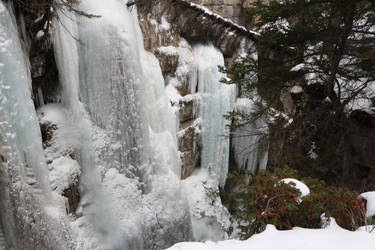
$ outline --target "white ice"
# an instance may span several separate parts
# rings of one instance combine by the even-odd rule
[[[63,93],[62,98],[63,107],[71,113],[78,139],[74,147],[82,171],[81,186],[83,191],[79,212],[82,216],[72,223],[81,240],[80,244],[86,249],[160,249],[182,240],[191,238],[191,227],[187,204],[180,187],[180,166],[176,137],[177,123],[175,114],[169,103],[164,87],[164,81],[158,61],[153,55],[145,51],[135,8],[127,9],[126,1],[114,0],[83,0],[79,7],[85,12],[100,15],[100,18],[66,17],[66,13],[59,13],[60,18],[56,24],[55,50]],[[63,26],[69,27],[69,33]]]
[[[222,84],[220,81],[225,75],[219,72],[218,66],[224,66],[224,58],[220,51],[212,45],[196,45],[193,49],[195,61],[197,68],[197,74],[192,76],[190,88],[193,94],[197,92],[202,95],[199,111],[199,115],[202,120],[202,160],[201,164],[202,168],[208,169],[209,173],[219,186],[224,186],[228,172],[229,158],[229,130],[227,126],[231,122],[223,116],[233,110],[235,101],[236,93],[235,86]]]
[[[11,146],[9,158],[11,158],[16,162],[22,174],[26,179],[26,175],[34,175],[39,186],[48,198],[50,193],[47,170],[42,148],[40,129],[33,103],[31,96],[31,82],[28,59],[22,49],[18,34],[16,23],[2,2],[0,4],[0,105],[0,113],[1,119],[0,128],[6,136],[5,143]],[[32,170],[32,174],[28,172],[27,168]]]
[[[235,129],[232,133],[232,144],[234,156],[236,164],[239,169],[245,169],[254,172],[261,170],[266,169],[268,158],[268,144],[266,135],[268,130],[268,126],[263,118],[260,118],[254,121],[251,121],[246,124],[245,125]],[[246,98],[238,98],[235,107],[236,111],[249,115],[254,111],[254,101],[250,99]]]

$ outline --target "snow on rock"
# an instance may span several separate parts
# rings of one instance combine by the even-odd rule
[[[52,189],[60,193],[66,189],[75,182],[77,181],[80,175],[80,167],[77,161],[72,159],[72,158],[65,156],[56,159],[48,166],[52,169],[50,169],[50,181]]]
[[[77,137],[78,132],[78,128],[74,124],[72,117],[72,113],[65,109],[63,105],[59,104],[47,104],[37,110],[40,125],[41,124],[50,128],[46,128],[52,137],[48,143],[48,146],[44,150],[46,156],[47,162],[51,162],[57,158],[67,154],[74,154],[74,146],[78,144]]]
[[[194,239],[198,241],[208,240],[222,240],[228,238],[227,231],[231,224],[230,219],[230,215],[226,208],[222,205],[217,184],[209,175],[205,169],[198,170],[193,175],[182,181],[184,190],[185,190],[190,208],[190,216],[191,216]]]
[[[229,240],[216,243],[209,241],[203,243],[189,242],[178,243],[167,250],[247,250],[251,249],[272,250],[331,250],[335,249],[344,250],[352,250],[356,249],[367,250],[373,250],[375,245],[375,237],[371,234],[359,231],[355,232],[349,231],[335,226],[324,229],[316,229],[294,228],[290,230],[281,231],[276,229],[273,225],[268,225],[265,231],[259,234],[253,236],[247,240],[243,241],[235,240]]]
[[[251,33],[255,35],[259,35],[259,33],[251,30],[246,29],[244,26],[239,25],[235,23],[231,20],[223,17],[217,14],[212,12],[212,11],[205,7],[201,5],[193,3],[190,3],[190,6],[195,7],[193,8],[199,9],[205,13],[207,15],[209,15],[214,17],[217,19],[221,20],[226,23],[229,23],[234,26],[238,28],[239,29],[243,30],[243,31]]]
[[[367,203],[366,213],[366,217],[370,217],[375,216],[375,191],[369,191],[371,192],[366,192],[359,195],[365,199],[366,199]]]
[[[292,87],[291,92],[293,94],[299,94],[303,92],[303,91],[302,87],[301,87],[297,85],[296,85]]]
[[[301,64],[298,64],[295,66],[290,70],[291,72],[298,71],[302,70],[305,66],[305,64],[303,63],[299,63]]]
[[[300,181],[292,178],[286,178],[281,180],[280,181],[280,182],[284,182],[286,184],[290,184],[294,187],[301,192],[301,196],[299,197],[303,197],[306,196],[310,194],[310,190],[307,185]]]

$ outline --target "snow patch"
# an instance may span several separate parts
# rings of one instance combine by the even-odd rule
[[[282,182],[286,184],[290,184],[293,188],[294,187],[301,192],[301,196],[299,197],[303,197],[306,196],[310,194],[310,190],[307,185],[300,181],[292,178],[286,178],[279,181]]]
[[[365,199],[366,199],[367,203],[366,213],[366,217],[370,217],[375,216],[375,191],[369,191],[371,192],[366,192],[359,195]]]

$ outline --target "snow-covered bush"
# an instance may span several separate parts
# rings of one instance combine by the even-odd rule
[[[302,181],[311,189],[309,195],[302,195],[298,187],[292,182],[283,182],[282,179],[289,177],[295,178],[297,174],[295,171],[288,168],[281,169],[277,169],[273,172],[267,170],[258,172],[258,174],[248,173],[251,177],[251,184],[246,183],[247,178],[236,174],[232,176],[239,185],[239,190],[231,195],[234,217],[238,222],[241,237],[245,239],[252,235],[263,231],[267,224],[273,224],[279,229],[292,229],[293,227],[318,228],[324,227],[330,217],[334,217],[340,226],[350,230],[354,230],[365,224],[365,208],[363,199],[356,192],[343,187],[326,186],[324,182],[316,179],[308,178]]]

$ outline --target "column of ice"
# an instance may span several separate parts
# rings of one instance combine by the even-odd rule
[[[255,172],[259,170],[265,169],[267,164],[268,158],[268,144],[266,135],[268,131],[268,127],[266,123],[262,117],[241,127],[235,129],[232,134],[232,145],[236,166],[240,169],[246,169],[250,171]],[[237,98],[236,105],[235,109],[240,112],[250,115],[254,108],[254,102],[247,98]]]
[[[201,166],[208,169],[210,173],[216,180],[218,185],[223,186],[225,183],[228,171],[229,155],[229,132],[226,126],[230,122],[223,117],[229,112],[233,110],[235,99],[235,86],[222,84],[219,80],[226,76],[218,71],[218,65],[224,66],[224,58],[220,51],[215,48],[211,45],[206,46],[202,45],[198,45],[193,48],[197,66],[197,76],[192,80],[191,88],[193,92],[197,89],[202,95],[202,101],[199,112],[202,119],[202,159]]]
[[[43,152],[41,135],[39,125],[31,96],[31,82],[29,68],[27,67],[28,63],[28,59],[22,50],[17,31],[17,27],[12,17],[2,2],[0,2],[0,107],[2,115],[0,127],[6,136],[7,144],[12,146],[11,155],[18,163],[21,172],[25,178],[26,172],[26,167],[31,167],[38,183],[40,187],[48,197],[50,192],[47,169]]]

